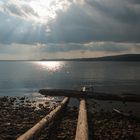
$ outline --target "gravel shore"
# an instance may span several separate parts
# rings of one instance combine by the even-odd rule
[[[90,122],[89,125],[93,124],[92,125],[93,130],[92,132],[94,139],[95,140],[129,140],[140,140],[140,123],[133,119],[124,117],[119,114],[117,114],[114,112],[105,112],[102,110],[99,112],[94,112],[93,114],[89,113],[89,118]]]
[[[53,104],[55,105],[50,107],[49,101],[47,101],[46,100],[45,105],[40,103],[38,105],[36,101],[30,101],[28,98],[24,97],[3,97],[1,98],[0,99],[0,140],[14,140],[19,136],[25,132],[35,124],[39,121],[47,114],[57,106],[57,104]]]
[[[38,104],[38,106],[35,106],[36,102],[34,101],[30,101],[28,98],[24,97],[1,97],[0,100],[0,140],[14,140],[19,136],[25,132],[40,120],[59,104],[59,102],[54,104],[50,108],[50,103],[49,101],[45,101],[45,105],[43,104]],[[140,122],[137,120],[119,115],[114,112],[105,112],[104,110],[96,111],[95,106],[94,107],[93,112],[88,111],[89,129],[89,133],[90,139],[99,140],[140,140]],[[54,140],[74,140],[75,136],[77,122],[78,114],[78,108],[76,107],[67,107],[63,114],[61,114],[55,123],[55,125],[50,126],[45,129],[42,133],[39,139],[40,140]]]

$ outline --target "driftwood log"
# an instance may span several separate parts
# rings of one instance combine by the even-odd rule
[[[88,124],[87,113],[86,100],[85,99],[81,99],[80,101],[79,110],[78,121],[77,125],[76,134],[75,140],[88,140]]]
[[[65,97],[62,102],[61,102],[59,106],[58,106],[52,111],[47,115],[39,122],[26,132],[24,134],[17,138],[17,140],[36,140],[40,133],[45,127],[45,126],[51,122],[51,120],[52,122],[55,117],[56,119],[56,117],[62,110],[67,104],[69,100],[69,98],[67,97]]]
[[[87,94],[82,94],[84,93],[82,91],[74,90],[57,89],[40,89],[39,92],[40,93],[46,96],[64,96],[69,97],[84,98],[93,98],[99,100],[111,100],[120,101],[127,102],[125,101],[132,102],[140,102],[140,95],[136,94],[117,94],[119,95],[115,94],[108,93],[96,92],[86,92],[88,91],[84,92],[85,93]]]

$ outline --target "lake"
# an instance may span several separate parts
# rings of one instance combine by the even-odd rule
[[[79,89],[85,85],[93,85],[96,92],[97,91],[110,92],[114,94],[127,93],[140,93],[140,62],[97,62],[71,61],[0,61],[0,96],[22,96],[37,93],[40,88],[52,88],[75,89]]]

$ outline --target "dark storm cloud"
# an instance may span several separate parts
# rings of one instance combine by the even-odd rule
[[[14,43],[33,44],[37,42],[42,43],[46,43],[46,28],[45,26],[41,26],[38,24],[34,24],[33,26],[32,22],[27,21],[21,18],[18,18],[14,16],[10,16],[4,13],[0,13],[0,18],[1,18],[3,22],[1,23],[0,24],[0,43],[7,44]]]
[[[0,1],[0,20],[3,22],[0,22],[0,44],[1,54],[7,53],[16,55],[16,53],[20,52],[25,52],[29,51],[28,55],[36,52],[41,54],[44,53],[66,53],[74,51],[84,52],[88,51],[93,52],[99,51],[97,52],[120,53],[138,53],[140,50],[140,25],[140,2],[136,0],[72,0],[65,0],[71,3],[67,10],[60,10],[56,11],[56,18],[49,20],[46,17],[46,22],[38,22],[39,16],[30,5],[26,4],[29,2],[26,0],[22,0],[22,4],[17,3],[17,1],[13,0],[8,0],[6,1]],[[37,44],[41,44],[39,48]],[[16,44],[16,47],[13,46]]]
[[[140,1],[138,0],[128,0],[130,3],[135,4],[140,4]]]
[[[139,5],[140,3],[136,3],[138,2],[132,0],[131,2],[131,0],[127,1],[128,0],[122,0],[124,1],[120,0],[114,1],[115,2],[110,1],[106,0],[108,1],[103,0],[101,1],[87,0],[87,4],[88,4],[99,11],[102,14],[109,17],[113,18],[117,20],[120,20],[120,22],[123,22],[127,24],[139,24],[140,22],[140,5]]]
[[[54,37],[55,34],[57,38],[54,38],[58,41],[75,42],[97,41],[105,41],[136,42],[140,42],[139,35],[140,37],[140,26],[139,28],[140,20],[140,5],[131,2],[126,0],[123,1],[119,0],[115,1],[103,0],[99,1],[95,0],[87,0],[89,1],[85,1],[85,5],[73,4],[66,13],[59,13],[59,14],[55,22],[51,24],[51,29],[52,31],[51,38],[53,41]]]
[[[67,11],[58,11],[56,19],[49,21],[51,22],[45,23],[48,25],[42,24],[39,28],[39,24],[32,25],[32,21],[27,21],[28,17],[38,17],[38,15],[34,12],[32,8],[26,4],[20,6],[14,3],[7,4],[4,8],[11,14],[18,16],[18,18],[1,11],[0,18],[5,22],[4,20],[10,18],[11,22],[5,24],[4,28],[0,28],[1,34],[0,41],[5,42],[29,43],[31,44],[35,42],[42,43],[55,43],[70,42],[74,42],[81,43],[79,42],[99,41],[134,42],[140,42],[139,35],[140,37],[140,26],[139,28],[140,20],[140,3],[135,0],[122,0],[124,1],[119,0],[115,1],[116,0],[99,0],[101,1],[93,0],[86,0],[82,5],[80,2],[72,3],[70,7],[69,7]],[[19,30],[15,30],[12,34],[12,38],[7,38],[6,41],[5,35],[9,31],[10,33],[12,29],[16,29],[18,25],[21,30],[24,28],[25,32],[19,32]],[[49,34],[46,30],[46,26],[49,30]],[[28,31],[25,29],[27,27]],[[2,22],[0,25],[1,26]]]

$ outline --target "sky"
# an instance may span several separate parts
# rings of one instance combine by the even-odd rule
[[[0,60],[34,60],[58,58],[77,58],[98,57],[121,54],[133,54],[140,53],[140,1],[136,0],[0,0]]]

